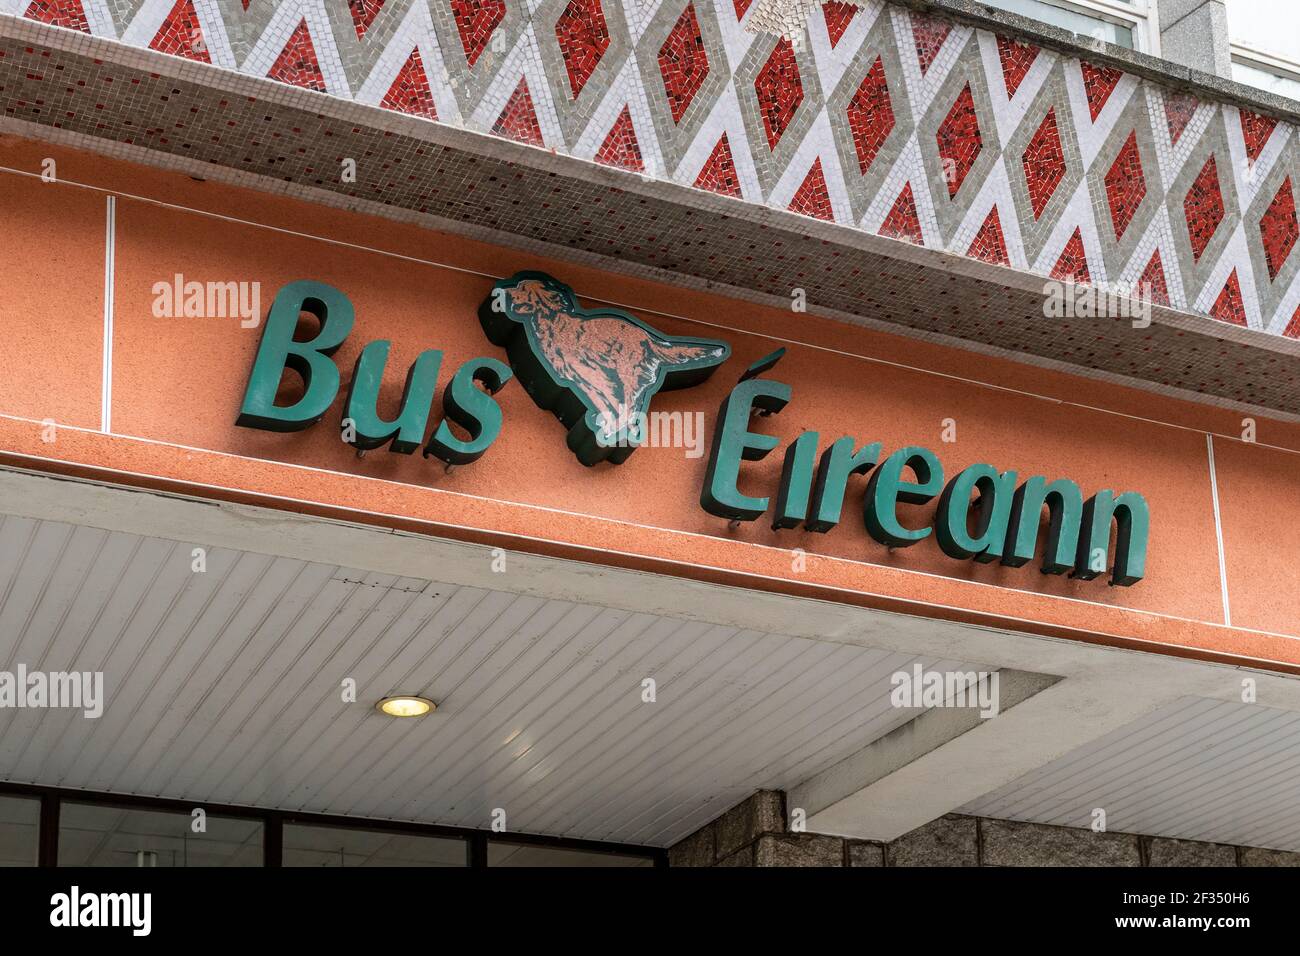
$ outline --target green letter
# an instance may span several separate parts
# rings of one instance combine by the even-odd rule
[[[1046,503],[1049,509],[1049,524],[1042,568],[1043,573],[1060,574],[1070,569],[1075,559],[1075,551],[1079,536],[1082,496],[1077,484],[1067,479],[1058,479],[1048,484],[1043,476],[1032,476],[1016,491],[1007,531],[1006,544],[1000,563],[1018,568],[1033,558],[1036,548],[1042,509]]]
[[[768,506],[768,498],[754,498],[741,494],[736,486],[741,460],[755,461],[763,459],[779,442],[777,437],[749,432],[747,427],[752,408],[758,408],[769,414],[778,412],[790,401],[791,387],[778,381],[755,378],[740,382],[721,405],[700,502],[703,509],[712,514],[734,520],[754,520],[763,514]]]
[[[890,547],[906,547],[930,535],[929,527],[913,530],[903,527],[897,519],[896,506],[898,501],[914,504],[922,504],[932,499],[943,487],[942,465],[931,451],[919,446],[908,446],[893,453],[875,470],[869,480],[864,505],[864,518],[868,532],[877,541]],[[918,479],[915,483],[900,480],[903,467],[910,467]]]
[[[804,524],[807,530],[817,532],[827,532],[839,522],[848,479],[851,475],[866,473],[876,464],[882,446],[878,441],[854,452],[855,439],[845,436],[833,443],[822,455],[819,465],[813,495],[813,517]]]
[[[390,346],[390,342],[381,340],[368,344],[357,359],[344,408],[344,424],[351,420],[356,434],[351,444],[360,449],[374,449],[391,440],[390,451],[409,455],[423,442],[442,356],[439,350],[423,351],[408,371],[397,419],[391,423],[380,418],[377,409],[380,388]]]
[[[1017,475],[1014,471],[1001,474],[989,464],[974,464],[961,472],[949,482],[940,498],[936,528],[937,542],[946,555],[959,559],[971,558],[984,563],[990,562],[1001,556],[1005,540]],[[975,532],[971,533],[968,521],[972,494],[978,490]]]
[[[303,280],[288,284],[278,292],[270,310],[236,424],[240,426],[278,431],[301,430],[319,421],[334,399],[340,382],[337,367],[330,358],[351,331],[355,316],[351,303],[341,291],[322,283]],[[284,407],[274,405],[284,368],[294,370],[304,381],[304,395],[295,405]],[[315,339],[305,342],[293,341],[299,315],[304,310],[319,319],[320,327]]]
[[[481,357],[470,360],[461,366],[443,393],[444,414],[471,435],[469,441],[462,441],[452,433],[445,420],[441,422],[425,451],[425,457],[434,456],[449,464],[467,464],[480,458],[500,434],[503,419],[500,407],[492,398],[512,377],[512,371],[507,365],[493,358]],[[478,388],[475,383],[482,383],[483,389]]]
[[[818,432],[805,431],[788,447],[785,456],[772,526],[774,530],[794,527],[806,517],[812,485],[813,473],[813,462],[819,438]]]
[[[1149,509],[1142,495],[1133,491],[1116,496],[1109,490],[1102,490],[1088,500],[1083,507],[1082,523],[1088,537],[1080,536],[1073,578],[1092,579],[1105,570],[1112,519],[1117,525],[1115,560],[1109,585],[1128,586],[1143,578],[1149,523]]]

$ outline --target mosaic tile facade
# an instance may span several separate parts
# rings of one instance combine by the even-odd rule
[[[0,0],[0,11],[443,123],[461,126],[935,249],[1046,276],[1139,289],[1155,302],[1273,334],[1300,337],[1300,260],[1294,184],[1300,181],[1300,146],[1293,126],[1230,104],[1209,102],[1114,69],[876,0],[809,4],[803,26],[783,37],[757,29],[763,5],[742,0],[350,0],[57,0]]]

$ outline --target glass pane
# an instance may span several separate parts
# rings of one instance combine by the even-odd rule
[[[1300,80],[1276,74],[1249,64],[1234,61],[1232,68],[1233,80],[1290,98],[1300,100]]]
[[[261,866],[263,862],[261,821],[207,815],[204,832],[194,833],[191,814],[130,809],[64,801],[61,805],[58,863],[63,866],[119,867],[144,866],[170,867]]]
[[[464,867],[468,865],[468,843],[460,838],[429,837],[400,833],[333,827],[300,825],[286,823],[283,828],[283,867],[339,866],[404,867]]]
[[[27,798],[2,796],[0,800],[0,867],[29,867],[37,865],[38,857],[40,801],[35,798]]]
[[[1119,24],[1094,16],[1056,6],[1043,0],[982,0],[989,6],[1003,9],[1029,17],[1039,21],[1066,29],[1083,36],[1097,39],[1130,49],[1134,48],[1134,32],[1131,27]]]
[[[495,867],[645,867],[653,866],[652,858],[626,855],[491,841],[488,847],[488,866]]]

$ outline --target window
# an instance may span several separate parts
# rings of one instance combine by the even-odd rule
[[[1226,8],[1231,46],[1233,80],[1300,101],[1300,6],[1293,0],[1227,0]]]
[[[38,865],[40,799],[19,797],[0,796],[0,867],[30,867]]]
[[[263,865],[262,824],[259,820],[207,815],[203,822],[203,832],[194,832],[195,820],[189,813],[133,809],[65,801],[61,803],[58,848],[58,866],[102,867],[145,866],[170,867],[259,866]]]
[[[1071,31],[1081,36],[1097,39],[1119,46],[1159,56],[1159,32],[1156,16],[1156,0],[983,0],[987,5],[1007,10]]]
[[[620,867],[653,866],[653,858],[539,845],[522,844],[493,840],[488,843],[487,863],[489,867]]]
[[[285,823],[283,830],[283,867],[466,867],[469,861],[467,840],[459,838],[432,837],[400,832]]]
[[[666,858],[665,850],[576,840],[521,837],[499,839],[483,830],[367,820],[329,815],[283,813],[267,809],[222,807],[196,817],[196,807],[177,800],[38,788],[0,783],[0,866],[121,867],[262,867],[413,867],[554,866],[558,867],[653,866]]]

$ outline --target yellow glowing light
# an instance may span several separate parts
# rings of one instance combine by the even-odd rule
[[[423,697],[407,695],[400,695],[385,698],[378,702],[377,707],[380,711],[390,716],[403,718],[424,716],[436,709],[436,705],[433,701]]]

